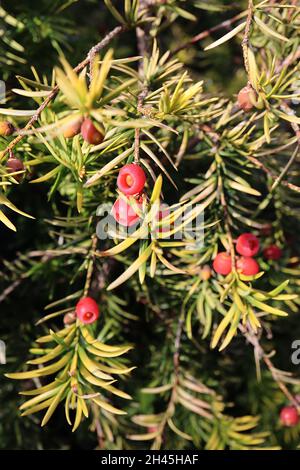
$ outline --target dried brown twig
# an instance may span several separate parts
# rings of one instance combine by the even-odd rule
[[[270,178],[274,180],[275,183],[280,177],[280,182],[283,186],[287,187],[292,190],[300,193],[300,187],[294,184],[284,180],[283,181],[281,175],[276,175],[267,167],[259,160],[255,157],[248,155],[247,158],[250,161],[258,168],[262,169]],[[289,166],[290,168],[290,163]]]
[[[222,29],[226,29],[239,20],[247,15],[247,10],[236,15],[230,19],[223,21],[220,23],[200,33],[192,38],[188,41],[172,51],[170,56],[172,56],[185,49],[193,45],[209,36],[213,33]]]

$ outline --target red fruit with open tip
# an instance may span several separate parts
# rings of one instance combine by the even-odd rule
[[[118,198],[115,202],[112,209],[112,214],[115,220],[120,224],[126,227],[129,227],[133,225],[139,220],[139,216],[138,215],[130,204],[123,199],[122,198]],[[138,201],[138,205],[141,206],[141,205]]]
[[[266,259],[269,260],[277,260],[281,258],[282,256],[282,251],[277,245],[273,244],[263,250],[263,254]]]
[[[138,165],[134,163],[126,165],[120,170],[117,181],[118,189],[126,195],[134,195],[140,193],[144,188],[146,180],[146,176],[144,170]]]
[[[239,254],[243,256],[250,257],[254,256],[258,253],[260,245],[259,242],[258,238],[254,235],[250,233],[244,233],[238,237],[236,245],[236,249]]]
[[[242,256],[237,261],[236,266],[238,271],[242,274],[248,276],[250,276],[258,274],[260,270],[260,268],[257,262],[254,258]]]
[[[297,410],[296,407],[292,406],[286,406],[284,407],[283,407],[280,413],[280,419],[281,423],[285,426],[290,427],[296,426],[299,422],[299,415]]]
[[[213,267],[214,269],[218,274],[227,275],[231,272],[232,268],[232,263],[230,254],[226,252],[219,252],[213,262]]]
[[[89,297],[84,297],[77,303],[75,311],[77,317],[82,323],[86,324],[90,324],[94,322],[98,319],[99,315],[99,310],[98,306],[96,302],[93,298]]]
[[[83,139],[89,143],[89,144],[96,145],[100,144],[103,140],[104,138],[103,134],[96,128],[91,119],[87,118],[85,118],[81,126],[81,132]]]

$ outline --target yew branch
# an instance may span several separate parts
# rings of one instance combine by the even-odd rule
[[[171,52],[171,56],[172,56],[185,49],[204,39],[209,36],[213,33],[222,29],[226,29],[230,27],[236,22],[247,15],[247,11],[243,11],[230,19],[223,21],[220,23],[204,31],[193,37],[185,43],[182,44],[182,45],[175,49]]]
[[[21,129],[16,137],[15,137],[1,154],[1,159],[7,154],[23,139],[26,134],[25,130],[26,131],[32,127],[38,119],[41,114],[46,107],[54,100],[57,95],[59,91],[59,87],[55,86],[47,97],[37,109],[35,113],[29,120],[25,126]],[[87,55],[85,59],[76,66],[73,70],[76,72],[78,72],[85,68],[90,62],[93,57],[104,48],[116,37],[126,30],[125,26],[118,26],[109,33],[98,43],[91,48]]]

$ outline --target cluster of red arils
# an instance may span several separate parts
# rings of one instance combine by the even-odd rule
[[[118,176],[117,183],[118,189],[126,196],[134,196],[136,201],[137,207],[141,208],[142,204],[142,194],[146,181],[146,176],[144,171],[137,163],[130,163],[121,168]],[[129,202],[127,202],[126,198],[119,197],[115,202],[112,209],[112,215],[118,223],[124,226],[129,227],[135,224],[139,220],[139,216]]]
[[[237,270],[242,274],[249,276],[256,275],[260,269],[258,262],[253,258],[258,254],[260,246],[258,238],[254,235],[250,233],[244,233],[239,236],[236,242],[236,251],[240,256],[237,258],[236,265]],[[213,267],[216,272],[223,275],[228,275],[232,270],[232,259],[230,254],[226,252],[219,252],[213,262]],[[263,255],[266,260],[276,260],[280,259],[282,255],[282,250],[275,244],[273,244],[263,249]]]
[[[83,119],[79,118],[75,120],[66,126],[65,126],[63,134],[65,138],[72,138],[78,134],[81,133],[83,139],[87,142],[92,145],[97,145],[101,144],[104,139],[104,132],[96,125],[93,122],[90,118],[87,117]]]
[[[237,270],[242,274],[251,276],[257,274],[260,269],[257,261],[252,257],[257,255],[260,246],[258,238],[254,235],[250,233],[244,233],[238,237],[236,244],[236,250],[239,255],[242,255],[237,259],[236,266]],[[219,252],[213,262],[213,267],[216,272],[223,275],[228,275],[232,270],[232,259],[230,254],[226,252]]]
[[[282,408],[280,412],[280,421],[283,426],[288,427],[292,427],[296,426],[299,422],[300,418],[297,408],[294,406],[290,405]]]

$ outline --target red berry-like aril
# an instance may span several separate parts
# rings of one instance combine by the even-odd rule
[[[281,258],[282,256],[282,251],[277,245],[273,244],[263,250],[263,254],[266,259],[269,260],[277,260]]]
[[[119,190],[126,195],[134,195],[140,193],[144,188],[146,180],[146,176],[144,170],[138,165],[133,163],[124,166],[120,171],[118,176],[117,183]]]
[[[239,254],[244,256],[249,257],[255,256],[258,252],[260,246],[258,238],[254,235],[250,233],[244,233],[238,237],[236,245],[236,249]]]
[[[139,220],[139,216],[138,215],[133,208],[128,202],[121,198],[118,198],[115,202],[112,209],[112,214],[115,220],[120,224],[124,226],[129,227],[133,225]],[[140,202],[137,206],[141,206]]]
[[[285,406],[287,407],[283,407],[280,413],[280,420],[283,425],[289,427],[295,426],[298,424],[299,420],[299,415],[297,410],[296,407],[292,406]]]
[[[238,259],[236,265],[238,271],[242,274],[248,276],[250,276],[258,274],[260,270],[260,268],[256,260],[250,257],[247,257],[243,256]]]
[[[89,297],[84,297],[77,303],[75,311],[77,317],[82,323],[89,324],[94,322],[98,319],[99,315],[99,310],[98,306],[96,302],[93,298]]]
[[[226,252],[219,252],[213,262],[213,267],[214,269],[218,274],[227,275],[232,271],[232,262],[230,254]]]
[[[81,132],[83,139],[89,143],[89,144],[96,145],[101,144],[104,138],[104,137],[102,133],[96,128],[91,119],[87,118],[85,118],[81,126]]]

